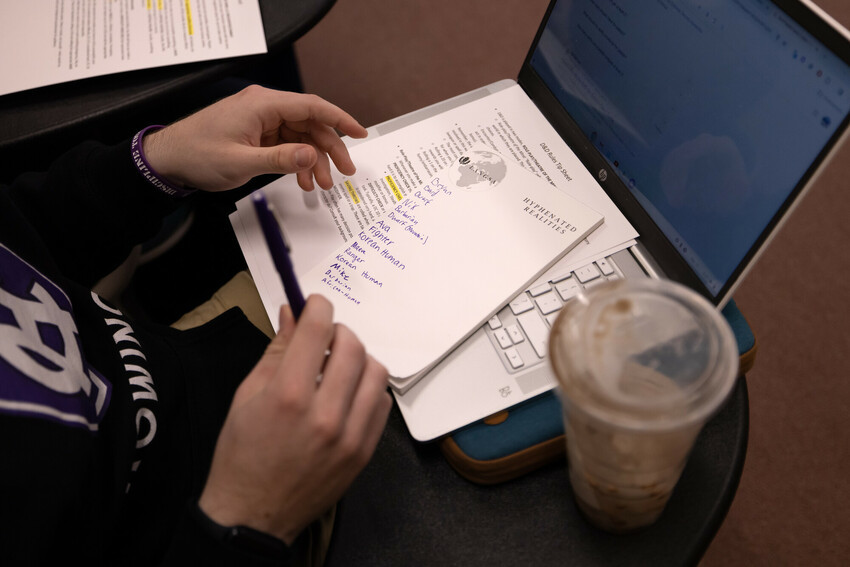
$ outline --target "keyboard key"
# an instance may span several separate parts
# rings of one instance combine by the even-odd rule
[[[516,369],[522,367],[524,363],[521,357],[516,348],[510,348],[504,351],[504,352],[507,359],[512,368]]]
[[[513,342],[508,334],[505,329],[498,329],[493,333],[497,340],[500,346],[504,349],[513,346]]]
[[[545,319],[550,328],[551,327],[552,327],[560,312],[556,312],[546,315]]]
[[[516,315],[526,312],[534,308],[534,306],[531,300],[526,293],[522,293],[512,301],[510,303],[510,308],[513,314]]]
[[[609,276],[615,273],[613,266],[604,258],[596,261],[596,263],[601,272],[605,276]]]
[[[550,281],[553,283],[557,283],[567,279],[567,278],[571,278],[572,274],[572,272],[567,272],[552,278]]]
[[[502,323],[498,315],[494,315],[488,322],[488,324],[491,330],[495,330],[502,327]]]
[[[558,299],[555,294],[550,292],[535,299],[538,307],[544,316],[560,309],[562,304]]]
[[[530,295],[533,297],[536,297],[543,294],[547,292],[551,289],[547,281],[546,283],[540,284],[528,290]]]
[[[571,278],[557,284],[556,284],[555,288],[563,301],[566,302],[576,296],[582,288],[580,284],[573,278]]]
[[[518,344],[524,341],[525,339],[522,333],[517,325],[509,325],[506,330],[510,338],[514,344]]]
[[[535,312],[526,312],[517,316],[517,320],[528,338],[531,345],[539,358],[543,358],[547,355],[548,347],[549,330],[539,315]]]
[[[598,278],[602,275],[599,270],[595,265],[591,263],[575,271],[575,275],[582,284],[586,284],[588,282]]]

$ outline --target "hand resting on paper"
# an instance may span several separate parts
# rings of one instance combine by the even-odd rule
[[[276,91],[252,85],[197,112],[161,130],[148,134],[143,141],[146,157],[156,171],[173,182],[201,190],[220,191],[238,187],[257,175],[295,173],[300,187],[308,192],[314,188],[313,178],[324,190],[333,186],[330,170],[330,159],[343,174],[353,175],[355,167],[338,132],[356,138],[366,137],[367,132],[353,117],[339,108],[315,95]]]
[[[288,544],[313,520],[335,503],[369,460],[381,435],[391,406],[386,369],[365,352],[364,347],[348,328],[333,324],[331,304],[321,296],[311,296],[296,326],[289,307],[282,307],[280,315],[280,330],[259,362],[238,389],[219,437],[210,473],[199,504],[207,515],[222,525],[245,525],[276,536]],[[321,372],[324,376],[318,386],[316,378]]]

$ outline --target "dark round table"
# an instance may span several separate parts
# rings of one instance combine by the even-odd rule
[[[386,431],[371,462],[357,479],[340,504],[326,567],[345,566],[520,566],[573,565],[588,567],[599,565],[634,566],[697,565],[725,517],[736,492],[745,459],[748,435],[748,402],[746,380],[741,377],[727,404],[705,427],[663,515],[657,523],[642,532],[628,535],[612,535],[594,528],[583,519],[574,503],[564,461],[546,466],[517,479],[499,485],[481,486],[465,480],[451,468],[435,444],[418,445],[408,434],[400,413],[394,407]]]

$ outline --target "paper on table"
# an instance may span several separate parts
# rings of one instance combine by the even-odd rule
[[[486,147],[476,146],[389,211],[299,279],[305,292],[325,295],[334,305],[334,318],[352,329],[401,386],[432,366],[573,246],[603,222],[601,215],[555,189],[543,180]],[[503,227],[510,227],[511,239],[501,238]]]
[[[0,13],[0,95],[63,82],[125,71],[267,52],[258,0],[227,1],[223,0],[141,0],[137,1],[89,0],[85,1],[41,0],[30,2],[11,0],[3,2]]]

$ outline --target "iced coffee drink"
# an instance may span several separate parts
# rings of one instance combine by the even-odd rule
[[[623,281],[598,287],[568,304],[553,325],[549,344],[551,364],[559,383],[559,395],[563,403],[570,479],[578,506],[592,523],[611,532],[628,532],[650,525],[660,516],[682,472],[693,444],[704,423],[715,413],[730,392],[737,374],[738,355],[735,340],[726,322],[709,302],[685,287],[667,281],[647,280],[636,282]]]

